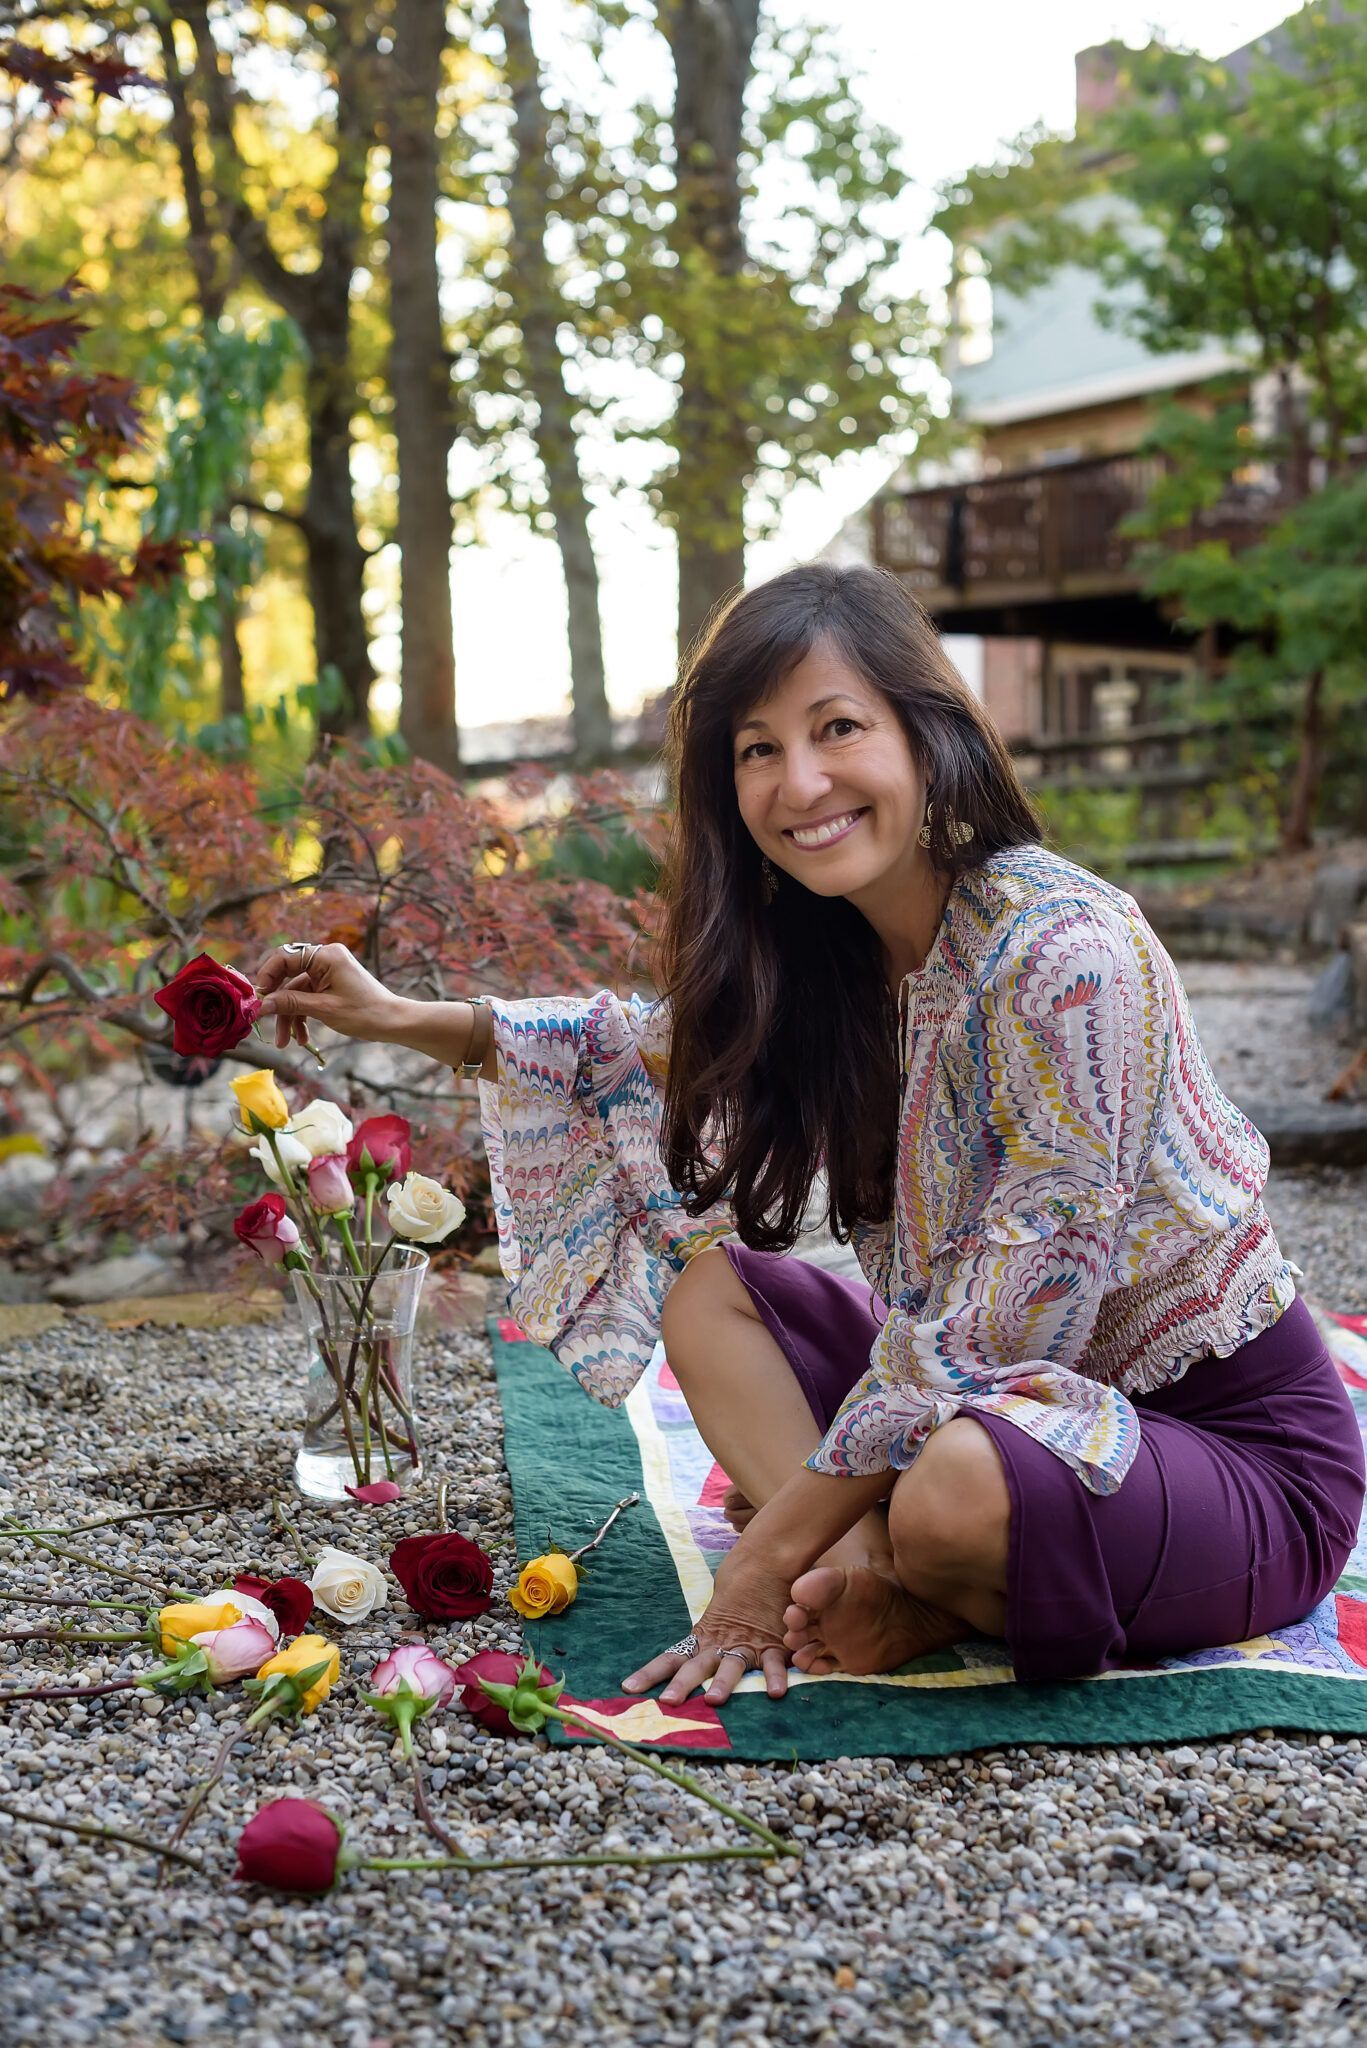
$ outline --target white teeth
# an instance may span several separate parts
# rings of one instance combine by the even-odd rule
[[[853,812],[820,827],[805,831],[793,829],[789,835],[798,846],[812,848],[825,844],[838,836],[857,820],[861,813]]]

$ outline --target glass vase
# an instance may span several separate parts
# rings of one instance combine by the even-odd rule
[[[412,1348],[418,1301],[429,1262],[426,1253],[407,1245],[393,1248],[370,1277],[343,1271],[291,1273],[296,1302],[304,1324],[308,1349],[304,1431],[293,1465],[297,1487],[307,1499],[341,1501],[347,1488],[389,1478],[404,1487],[421,1473],[421,1455],[413,1403]]]

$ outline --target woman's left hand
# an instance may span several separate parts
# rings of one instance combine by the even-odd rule
[[[689,1656],[666,1650],[623,1681],[624,1692],[645,1691],[667,1680],[661,1701],[678,1703],[702,1686],[709,1704],[723,1704],[747,1669],[762,1667],[770,1697],[783,1697],[787,1688],[788,1652],[782,1647],[784,1609],[790,1604],[791,1571],[771,1564],[760,1547],[748,1547],[744,1536],[717,1569],[711,1603],[696,1625],[697,1652]],[[728,1649],[745,1650],[746,1657],[722,1655]]]

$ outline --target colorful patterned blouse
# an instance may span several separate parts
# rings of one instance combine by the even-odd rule
[[[1264,1139],[1219,1090],[1194,1031],[1185,994],[1167,955],[1128,894],[1033,845],[996,855],[955,882],[932,951],[902,987],[902,1102],[892,1219],[856,1230],[854,1247],[873,1294],[888,1307],[868,1365],[808,1464],[818,1472],[856,1474],[909,1466],[929,1432],[957,1413],[1000,1413],[1061,1458],[1097,1494],[1118,1489],[1139,1444],[1132,1395],[1172,1383],[1205,1354],[1227,1355],[1275,1321],[1294,1298],[1295,1269],[1282,1258],[1260,1198],[1269,1162]],[[660,1161],[661,1097],[669,1031],[666,1007],[602,993],[587,999],[492,1002],[500,1080],[480,1086],[503,1265],[515,1315],[603,1403],[620,1404],[650,1359],[668,1286],[691,1257],[735,1231],[725,1210],[688,1217]]]

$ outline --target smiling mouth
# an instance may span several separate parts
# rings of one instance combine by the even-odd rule
[[[783,836],[801,850],[821,850],[842,840],[867,813],[868,806],[839,815],[812,827],[785,828]]]

